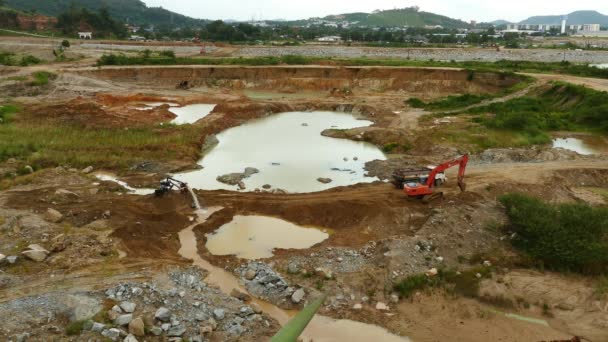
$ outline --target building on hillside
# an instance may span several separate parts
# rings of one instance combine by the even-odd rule
[[[78,35],[79,39],[83,39],[88,40],[92,39],[92,32],[78,32]]]
[[[31,30],[40,31],[49,30],[55,28],[57,22],[57,18],[40,15],[34,15],[30,16],[26,15],[17,15],[17,21],[19,29],[26,30]]]
[[[339,36],[323,36],[325,37],[316,38],[317,42],[324,43],[338,43],[342,41],[342,38]]]

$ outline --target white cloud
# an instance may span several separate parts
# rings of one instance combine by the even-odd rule
[[[413,1],[381,0],[318,0],[296,1],[272,0],[142,0],[150,6],[160,6],[192,17],[208,19],[232,19],[245,20],[253,18],[260,19],[305,19],[311,17],[354,12],[370,12],[376,9],[387,9],[407,7],[416,5],[420,6],[422,10],[436,13],[459,19],[467,20],[489,21],[499,19],[504,19],[512,21],[520,21],[534,15],[555,15],[566,14],[573,11],[593,9],[608,15],[608,1],[586,0],[571,1],[539,0],[513,0],[509,1],[487,0],[435,0]]]

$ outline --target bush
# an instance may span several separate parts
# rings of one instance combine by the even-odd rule
[[[576,203],[551,205],[535,198],[520,194],[508,194],[499,199],[505,207],[510,220],[509,229],[517,235],[512,241],[515,247],[523,251],[547,267],[557,270],[573,271],[592,274],[605,273],[608,269],[608,208],[594,208],[586,204]]]
[[[164,50],[159,53],[160,56],[163,57],[176,58],[176,56],[173,50]]]
[[[69,48],[71,45],[69,41],[67,40],[63,40],[61,44],[61,46],[65,48]]]
[[[50,80],[55,79],[56,75],[50,72],[44,71],[40,71],[33,73],[34,80],[30,82],[30,86],[43,86],[48,84]]]
[[[407,104],[414,108],[424,108],[426,105],[426,103],[418,98],[412,97],[405,101],[406,103]]]

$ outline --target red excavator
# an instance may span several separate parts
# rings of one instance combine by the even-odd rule
[[[438,174],[443,172],[448,169],[457,165],[459,166],[458,179],[458,185],[462,192],[466,190],[466,185],[464,181],[465,171],[468,161],[469,156],[466,154],[462,156],[444,163],[436,167],[432,170],[427,178],[422,178],[417,182],[405,183],[403,187],[405,193],[411,198],[415,198],[422,199],[423,203],[428,203],[433,200],[443,196],[443,192],[438,192],[434,191],[436,184],[435,179]]]

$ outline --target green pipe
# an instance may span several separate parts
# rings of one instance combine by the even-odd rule
[[[327,296],[325,293],[323,296],[317,299],[308,305],[286,324],[271,340],[271,342],[296,342],[299,337],[313,318],[324,302]]]

